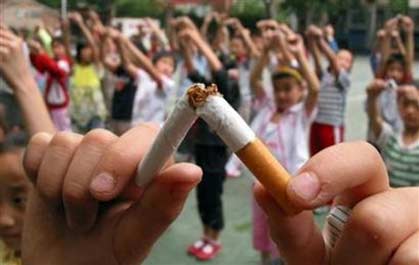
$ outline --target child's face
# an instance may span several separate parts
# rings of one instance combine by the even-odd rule
[[[20,150],[15,152],[9,152],[0,154],[0,239],[11,249],[19,251],[21,246],[21,240],[26,200],[31,186],[28,180],[26,179],[25,174],[20,162],[22,153]]]
[[[155,65],[158,71],[166,76],[171,77],[173,74],[175,67],[175,63],[173,58],[169,56],[165,56],[167,57],[163,57],[158,60]]]
[[[64,56],[65,56],[66,53],[65,48],[63,44],[57,41],[54,41],[52,45],[52,49],[53,51],[54,57],[59,57],[57,58]]]
[[[404,124],[405,129],[411,129],[415,130],[419,129],[419,93],[414,86],[405,86],[398,89],[402,90],[401,95],[398,100],[399,112]]]
[[[392,62],[394,63],[390,63],[387,67],[386,73],[385,75],[387,79],[392,79],[398,84],[402,83],[404,75],[404,68],[402,64],[398,62]]]
[[[264,41],[262,37],[260,36],[254,35],[253,34],[252,39],[258,49],[262,51],[264,48]]]
[[[82,63],[84,63],[88,64],[92,62],[93,58],[93,53],[92,49],[88,46],[87,46],[82,49],[81,48],[81,53],[80,58]]]
[[[351,70],[353,62],[353,57],[351,53],[349,51],[345,50],[340,50],[337,54],[337,62],[339,69],[343,69],[347,71],[348,72]]]
[[[233,38],[230,43],[230,47],[231,53],[235,55],[236,57],[240,57],[246,54],[246,49],[242,40],[241,39],[236,37],[237,38]]]
[[[295,78],[291,77],[287,77],[279,79],[273,81],[274,87],[274,97],[277,109],[281,112],[289,108],[298,103],[301,99],[303,95],[303,90],[301,85]]]

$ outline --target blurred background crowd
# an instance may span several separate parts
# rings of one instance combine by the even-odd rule
[[[119,136],[144,121],[163,124],[178,99],[192,83],[215,84],[226,99],[251,126],[280,162],[293,174],[312,156],[321,150],[349,139],[366,139],[380,151],[387,165],[391,186],[419,186],[419,72],[415,53],[419,47],[419,1],[411,0],[378,1],[368,0],[305,1],[299,0],[223,0],[211,1],[189,0],[121,0],[115,1],[1,0],[0,5],[0,53],[6,58],[0,67],[0,178],[10,161],[3,158],[16,146],[25,147],[28,137],[42,130],[43,113],[34,102],[42,102],[56,131],[69,131],[85,134],[94,129],[105,128]],[[157,255],[150,258],[149,264],[192,264],[194,260],[210,261],[221,255],[216,264],[283,264],[269,236],[266,217],[250,195],[251,178],[239,179],[241,175],[250,175],[204,122],[198,120],[179,150],[177,160],[194,162],[203,169],[204,176],[185,214],[191,219],[197,205],[200,223],[182,219],[183,224],[176,225],[163,242]],[[30,65],[32,79],[36,82],[36,92],[19,93],[19,79],[26,77],[22,72],[13,70]],[[235,240],[244,240],[251,243],[261,259],[229,251],[236,243],[242,247],[247,245]],[[192,257],[179,263],[170,263],[170,255],[178,255],[181,247]],[[229,236],[230,230],[247,231],[249,236]],[[220,235],[230,217],[236,226],[227,228],[226,235]],[[225,179],[235,179],[227,185],[229,192],[223,197]],[[13,68],[12,60],[21,56],[27,59],[23,63],[16,59],[17,68]],[[316,211],[320,222],[328,207]],[[236,207],[250,209],[244,212]],[[16,42],[20,47],[9,46]]]

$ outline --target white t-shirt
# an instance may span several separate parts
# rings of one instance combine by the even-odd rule
[[[276,158],[291,174],[295,174],[298,170],[309,158],[309,153],[308,136],[311,124],[316,116],[318,110],[314,110],[308,117],[304,102],[299,103],[282,113],[279,123],[270,122],[275,110],[274,106],[268,102],[271,100],[265,100],[265,107],[263,107],[253,121],[251,125],[256,134],[265,144]],[[234,156],[228,163],[226,167],[227,173],[233,175],[237,175],[239,163],[238,158]]]
[[[328,71],[323,71],[319,96],[318,102],[318,106],[319,110],[315,121],[319,123],[324,124],[335,126],[344,126],[347,95],[348,91],[350,87],[350,74],[344,70],[340,70],[337,77],[332,73]]]
[[[138,85],[133,107],[133,120],[132,122],[134,126],[142,122],[153,122],[162,123],[165,121],[167,112],[167,102],[172,92],[175,87],[175,82],[171,79],[165,76],[162,77],[162,87],[159,89],[157,84],[151,77],[148,73],[141,69],[138,72],[137,84]]]
[[[385,89],[378,97],[379,107],[379,111],[383,119],[392,129],[396,133],[400,133],[403,129],[403,124],[398,110],[397,101],[397,94],[396,90],[389,89]],[[377,143],[372,130],[369,126],[368,131],[367,139],[371,142],[377,144]]]

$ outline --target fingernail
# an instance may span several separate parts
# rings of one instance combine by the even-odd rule
[[[289,187],[294,194],[301,200],[306,202],[310,202],[316,198],[320,191],[320,184],[318,178],[312,173],[307,173],[305,172],[291,179],[290,183],[290,187]]]
[[[110,174],[106,173],[101,173],[95,177],[91,183],[91,189],[95,191],[100,193],[104,193],[111,192],[114,188],[116,184],[116,182],[115,180]]]

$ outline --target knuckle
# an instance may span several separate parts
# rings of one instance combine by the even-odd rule
[[[74,146],[74,144],[79,142],[82,136],[78,134],[69,132],[57,132],[51,141],[50,145],[53,146],[58,146],[66,148],[70,148]]]
[[[83,187],[81,183],[79,183],[76,181],[72,181],[70,182],[65,184],[63,188],[63,198],[64,202],[72,204],[81,205],[88,199],[88,192],[87,187]]]
[[[40,177],[37,182],[37,190],[38,190],[40,194],[48,200],[53,201],[59,200],[61,196],[61,191],[60,186],[56,185],[56,183],[54,183],[42,177]]]
[[[110,143],[112,141],[118,137],[112,133],[111,132],[104,129],[95,129],[90,131],[84,136],[83,141],[85,143],[91,144],[94,145],[106,145]]]
[[[49,134],[45,133],[39,133],[35,135],[30,139],[30,140],[23,159],[23,164],[25,169],[31,171],[36,171],[38,168],[41,161],[39,156],[40,156],[39,152],[43,152],[51,137]]]
[[[74,133],[64,132],[58,132],[52,139],[49,146],[50,152],[53,152],[54,154],[57,158],[64,157],[66,158],[73,153],[74,149],[78,146],[81,140],[82,136]]]
[[[389,227],[389,223],[391,212],[389,212],[381,205],[376,202],[367,202],[361,202],[354,208],[351,216],[348,223],[348,230],[354,233],[355,236],[367,241],[371,247],[376,249],[383,248],[392,244],[393,238],[391,235],[392,231]]]
[[[101,162],[102,167],[106,168],[117,169],[115,168],[125,169],[129,167],[127,167],[122,165],[127,165],[128,162],[132,160],[130,152],[126,152],[126,147],[122,145],[117,143],[112,143],[109,147],[105,154],[104,158]]]

